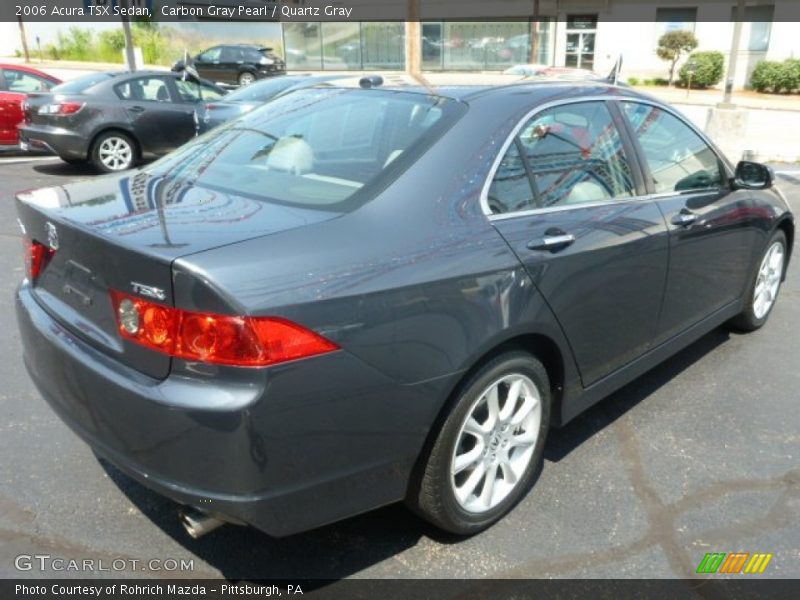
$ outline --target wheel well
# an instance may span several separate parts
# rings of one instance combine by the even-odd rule
[[[794,236],[794,226],[790,218],[784,218],[778,225],[778,229],[782,230],[786,236],[787,240],[788,248],[788,252],[790,256],[793,248]]]
[[[135,155],[137,159],[141,159],[141,150],[138,139],[131,132],[119,127],[109,127],[97,132],[93,137],[89,145],[88,154],[87,158],[91,159],[95,144],[100,136],[105,134],[114,132],[123,134],[133,142]]]
[[[490,360],[502,353],[515,350],[520,350],[531,353],[542,363],[548,375],[552,402],[551,409],[551,422],[560,423],[561,404],[564,385],[564,364],[562,355],[556,343],[546,336],[538,334],[523,334],[502,342],[485,353],[461,376],[451,391],[428,432],[425,442],[412,472],[409,488],[409,492],[413,494],[419,483],[429,453],[443,424],[454,405],[462,385],[478,370]]]

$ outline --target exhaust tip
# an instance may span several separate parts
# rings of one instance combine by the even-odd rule
[[[225,522],[191,507],[185,507],[179,511],[179,520],[188,535],[194,539],[199,539],[204,536],[222,526]]]

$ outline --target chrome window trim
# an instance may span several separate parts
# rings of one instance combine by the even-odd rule
[[[554,107],[585,102],[630,102],[654,106],[672,115],[699,136],[709,147],[727,170],[731,165],[715,145],[692,123],[675,110],[657,101],[646,98],[601,95],[558,100],[544,103],[527,112],[516,125],[500,148],[482,188],[480,198],[481,211],[491,221],[541,214],[547,214],[560,211],[609,206],[674,197],[690,193],[718,191],[722,188],[700,188],[692,190],[635,196],[608,201],[589,202],[571,205],[536,208],[497,214],[491,212],[488,202],[488,191],[501,162],[511,144],[525,124],[537,114]],[[725,173],[729,178],[731,173]]]

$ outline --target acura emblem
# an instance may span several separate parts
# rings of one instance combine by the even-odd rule
[[[48,246],[53,250],[58,250],[59,246],[59,242],[58,233],[56,227],[49,221],[45,223],[45,229],[47,237]]]

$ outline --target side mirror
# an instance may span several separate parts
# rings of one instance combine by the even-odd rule
[[[734,187],[740,189],[763,190],[772,187],[774,179],[774,174],[772,170],[769,166],[754,162],[746,161],[740,161],[736,168],[734,182]]]

